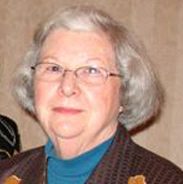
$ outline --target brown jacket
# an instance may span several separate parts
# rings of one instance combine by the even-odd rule
[[[143,175],[145,178],[146,184],[183,184],[183,171],[170,162],[148,151],[134,143],[131,139],[129,135],[123,127],[119,124],[118,130],[115,136],[114,140],[112,144],[86,183],[87,184],[127,184],[130,177],[139,175]],[[40,147],[29,151],[24,152],[20,154],[9,160],[1,161],[0,166],[0,184],[5,184],[4,180],[13,175],[15,175],[22,180],[21,184],[41,184],[46,183],[45,177],[46,169],[46,158],[44,152],[44,147]]]

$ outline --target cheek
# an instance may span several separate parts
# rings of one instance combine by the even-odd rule
[[[54,86],[50,87],[51,86],[47,83],[36,82],[34,86],[34,91],[35,91],[34,95],[35,101],[35,105],[38,106],[42,104],[46,104],[53,95],[55,93],[54,90],[55,92]]]
[[[86,91],[90,106],[91,112],[93,112],[93,117],[98,118],[103,118],[111,116],[117,116],[119,107],[120,105],[120,85],[118,84],[111,84],[98,88],[94,88],[91,90]]]
[[[49,108],[51,101],[51,100],[55,93],[55,91],[54,87],[51,87],[50,89],[50,85],[45,83],[37,82],[36,82],[34,86],[35,92],[34,94],[35,108],[38,118],[41,122],[44,120],[44,122],[49,115]]]
[[[39,82],[35,82],[34,89],[34,97],[35,105],[36,115],[41,125],[48,135],[52,134],[50,128],[49,123],[51,115],[50,109],[52,100],[55,95],[55,91],[54,86],[50,87],[50,85],[46,83],[41,82],[37,81]]]
[[[45,92],[46,88],[42,85],[38,83],[36,83],[34,87],[35,91],[34,95],[35,103],[35,108],[38,109],[40,105],[41,106],[44,105],[44,104],[47,100],[47,95],[46,97]]]

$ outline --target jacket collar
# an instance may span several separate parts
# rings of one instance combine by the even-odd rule
[[[133,152],[131,148],[134,144],[132,142],[128,133],[124,127],[120,124],[119,123],[113,142],[102,159],[99,164],[96,168],[93,173],[89,178],[86,184],[93,184],[120,183],[127,183],[130,175],[130,168],[129,164],[132,163],[132,158]]]

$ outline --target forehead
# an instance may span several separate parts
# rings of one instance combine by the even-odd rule
[[[72,31],[60,29],[58,29],[49,34],[44,43],[41,52],[41,56],[42,58],[52,56],[50,57],[55,57],[61,60],[65,59],[69,59],[72,60],[73,58],[78,59],[85,60],[93,58],[98,58],[101,60],[112,61],[113,63],[115,56],[114,58],[114,53],[113,48],[111,43],[105,34],[101,32],[97,32],[87,31],[88,32],[80,31]]]

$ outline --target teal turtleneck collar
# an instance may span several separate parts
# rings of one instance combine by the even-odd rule
[[[113,138],[114,137],[112,137],[94,148],[93,149],[74,158],[66,160],[59,158],[55,153],[55,151],[52,143],[49,139],[45,147],[45,152],[47,157],[48,163],[48,175],[47,173],[48,179],[48,184],[76,184],[74,183],[80,184],[84,184],[85,182],[88,178],[107,150],[112,142]]]

